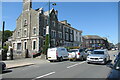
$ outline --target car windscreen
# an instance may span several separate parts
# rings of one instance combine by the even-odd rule
[[[104,54],[104,51],[93,51],[92,55],[93,54]]]
[[[77,52],[79,50],[70,50],[67,52]]]

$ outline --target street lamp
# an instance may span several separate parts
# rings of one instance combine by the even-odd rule
[[[47,50],[50,46],[50,34],[49,36],[50,28],[50,0],[49,0],[48,9],[49,7],[48,14],[48,25],[46,27],[46,31],[45,44],[45,50]],[[51,4],[54,5],[56,5],[56,3]]]

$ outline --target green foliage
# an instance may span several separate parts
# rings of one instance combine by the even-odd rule
[[[12,31],[8,30],[5,30],[4,33],[4,40],[2,41],[6,42],[11,35],[12,37]],[[2,31],[0,31],[0,39],[2,39]]]
[[[45,45],[43,49],[43,53],[46,54],[47,54],[47,50],[49,47],[49,34],[46,34],[45,41]]]
[[[64,47],[67,49],[77,49],[81,48],[77,46],[75,47]]]
[[[8,49],[8,45],[4,45],[6,46],[3,46],[4,52],[5,53],[7,53]]]

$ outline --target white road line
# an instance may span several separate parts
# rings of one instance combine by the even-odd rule
[[[86,63],[85,62],[87,61],[84,61],[79,63],[66,67],[69,68],[79,65],[80,64]]]
[[[52,64],[60,64],[65,62],[61,62],[59,63],[49,63]]]
[[[33,80],[45,77],[46,76],[48,76],[55,73],[56,72],[50,72],[50,73],[37,77],[34,79]]]

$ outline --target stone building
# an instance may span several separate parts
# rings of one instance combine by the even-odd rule
[[[24,57],[25,55],[25,50],[28,49],[29,55],[31,58],[32,56],[32,55],[37,53],[42,50],[45,44],[46,27],[48,24],[48,17],[49,13],[47,10],[46,12],[42,9],[44,8],[39,8],[34,10],[33,8],[32,10],[32,0],[23,0],[23,9],[21,14],[16,21],[16,28],[13,33],[12,40],[12,46],[15,54],[19,56]],[[50,38],[50,47],[55,47],[57,42],[59,43],[59,46],[65,46],[63,47],[70,46],[74,46],[74,33],[75,31],[79,32],[80,36],[77,37],[81,38],[82,31],[80,31],[72,27],[71,26],[71,25],[66,22],[68,21],[58,21],[58,11],[52,8],[50,11],[50,26],[49,30]],[[80,40],[78,40],[78,43],[81,43]]]
[[[95,35],[86,35],[82,37],[83,39],[82,38],[83,42],[82,46],[85,48],[101,48],[101,47],[105,48],[109,48],[109,44],[107,40],[107,38],[102,37]]]

